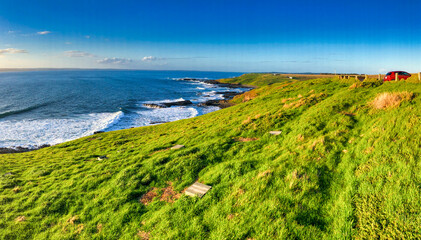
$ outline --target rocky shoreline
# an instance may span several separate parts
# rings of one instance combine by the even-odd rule
[[[211,106],[215,106],[221,108],[221,109],[229,107],[233,105],[228,101],[236,96],[241,94],[245,92],[239,92],[230,91],[226,92],[216,92],[216,94],[222,94],[224,99],[220,100],[208,100],[204,102],[197,104],[197,106],[204,107]],[[237,88],[242,88],[251,89],[256,87],[250,86],[238,84],[221,83],[216,80],[208,80],[192,78],[181,78],[180,81],[189,81],[200,82],[217,85],[221,87],[230,88],[232,89]],[[178,101],[162,103],[146,103],[142,105],[149,108],[166,108],[174,106],[188,106],[194,104],[189,100],[181,100],[183,101]],[[51,146],[46,144],[44,145],[38,146],[34,148],[20,147],[20,146],[12,148],[8,148],[0,147],[0,154],[20,153],[32,151]],[[157,124],[164,123],[166,122],[154,122],[151,124]],[[93,133],[95,134],[103,133],[103,131],[98,131]]]
[[[177,101],[165,103],[147,103],[143,104],[143,106],[151,108],[166,108],[174,106],[183,106],[192,105],[193,103],[189,100],[184,100],[182,101]]]
[[[227,108],[233,105],[228,101],[236,96],[241,94],[244,92],[227,91],[229,92],[216,92],[216,94],[222,94],[224,99],[220,100],[208,100],[202,103],[197,104],[197,106],[205,107],[208,106],[216,106],[221,108]],[[222,83],[216,80],[208,80],[193,78],[180,78],[179,81],[186,81],[201,82],[209,84],[218,85],[219,87],[232,88],[230,89],[237,88],[246,88],[248,89],[255,88],[254,86],[242,85],[240,84]],[[165,108],[173,106],[183,106],[194,105],[190,100],[185,100],[183,101],[177,101],[165,103],[146,103],[142,105],[149,108]]]
[[[248,85],[244,85],[232,83],[222,83],[217,80],[200,79],[194,78],[179,78],[181,79],[176,79],[182,81],[187,81],[202,82],[204,83],[217,85],[221,87],[232,88],[255,88],[255,86]]]
[[[20,153],[32,151],[40,149],[51,146],[47,144],[45,144],[38,147],[32,148],[21,147],[11,148],[4,148],[0,147],[0,154],[18,153]]]

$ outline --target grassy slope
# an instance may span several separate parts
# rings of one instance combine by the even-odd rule
[[[254,73],[249,73],[235,78],[221,79],[218,81],[225,83],[233,83],[238,84],[255,86],[260,87],[270,85],[276,83],[282,82],[286,82],[290,81],[290,79],[283,75],[266,74]]]
[[[351,84],[329,79],[288,82],[278,79],[277,83],[257,89],[248,97],[237,97],[234,101],[244,103],[199,117],[160,125],[99,134],[32,152],[20,154],[0,155],[0,239],[86,239],[132,239],[138,234],[145,239],[148,235],[154,239],[264,239],[277,238],[314,239],[421,238],[421,214],[420,190],[421,178],[420,149],[421,85],[416,83],[394,82],[382,84],[366,84],[350,89]],[[147,207],[138,201],[140,197],[156,186],[158,195],[171,183],[176,191],[181,191],[197,180],[214,187],[201,199],[184,196],[172,203],[161,201],[159,195]],[[374,110],[367,104],[381,92],[406,91],[417,94],[411,102],[403,102],[398,108],[386,110]],[[179,150],[165,150],[176,143],[187,146]],[[269,130],[283,130],[280,136],[268,135]],[[251,142],[235,141],[240,137],[259,139]],[[96,161],[97,156],[107,154],[108,160]],[[15,221],[18,216],[25,216],[25,221]],[[14,172],[13,176],[3,176],[8,172]]]

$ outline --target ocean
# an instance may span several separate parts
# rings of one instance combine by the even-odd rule
[[[174,121],[201,115],[220,109],[214,106],[201,107],[196,104],[210,100],[224,99],[221,92],[243,91],[247,89],[230,89],[198,81],[185,81],[181,78],[208,79],[217,79],[238,76],[242,73],[227,72],[169,71],[93,70],[52,71],[10,72],[0,73],[0,148],[14,148],[18,147],[35,148],[45,144],[52,145],[90,135],[98,131],[110,131],[150,125],[158,123]],[[175,106],[157,109],[145,107],[144,103],[152,103],[157,104],[182,100],[189,100],[194,104],[186,106]]]

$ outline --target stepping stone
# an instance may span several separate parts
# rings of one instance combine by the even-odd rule
[[[281,131],[270,131],[269,133],[273,135],[279,135],[283,132]]]
[[[107,159],[107,156],[105,155],[101,156],[100,156],[96,159],[99,161],[106,159]]]
[[[176,145],[172,147],[170,148],[172,149],[180,149],[186,147],[183,145]]]
[[[207,191],[211,189],[211,186],[206,185],[198,182],[196,182],[191,186],[186,189],[185,194],[189,196],[196,196],[201,198],[202,197],[207,193]]]

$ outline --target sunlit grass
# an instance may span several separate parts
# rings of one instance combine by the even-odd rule
[[[300,81],[271,76],[268,83],[274,83],[266,87],[260,75],[252,75],[228,81],[246,84],[260,83],[261,87],[234,99],[235,106],[195,118],[154,126],[103,133],[32,152],[18,154],[0,155],[0,239],[147,239],[334,239],[421,238],[421,210],[420,195],[421,175],[420,155],[421,129],[421,85],[403,81],[386,83],[345,81],[332,78]],[[371,104],[379,96],[386,93],[406,93],[412,97],[386,110],[374,108]],[[202,199],[177,195],[197,180],[213,187]],[[186,145],[181,150],[170,150],[176,144]],[[283,131],[279,136],[268,134],[273,130]],[[103,155],[109,157],[99,162],[96,157]]]

